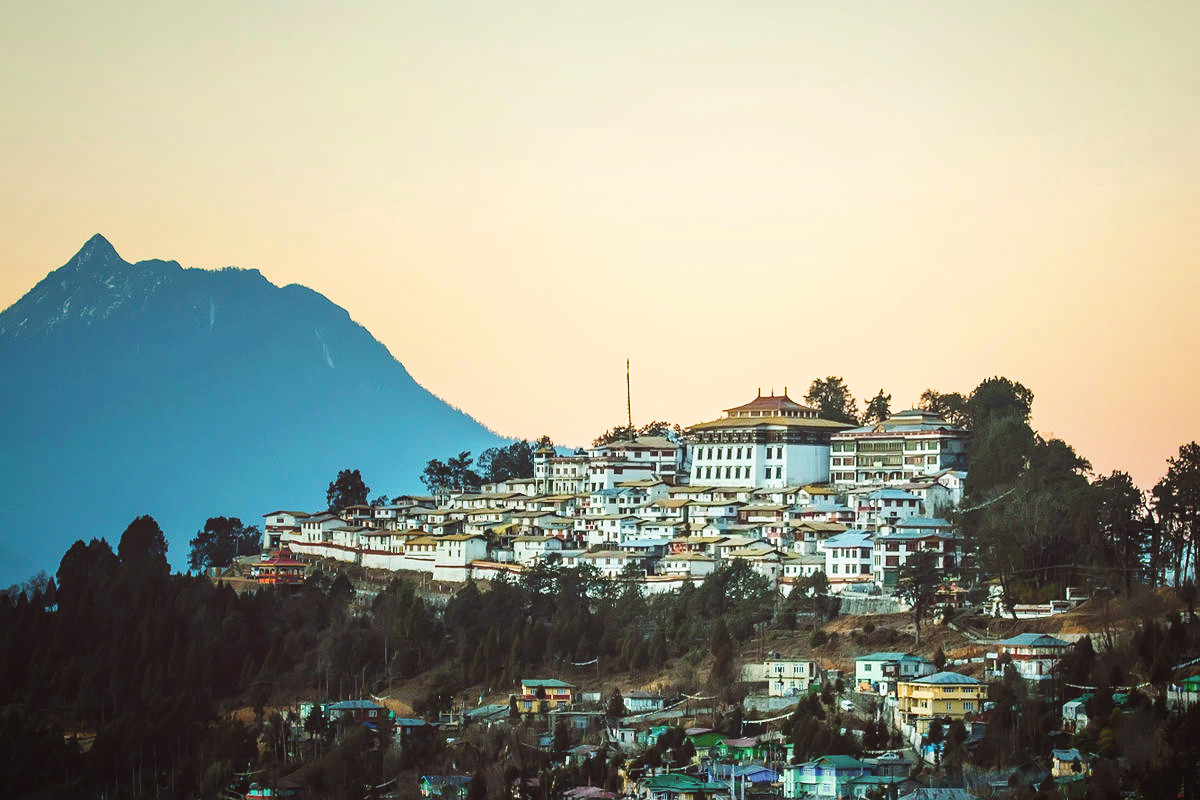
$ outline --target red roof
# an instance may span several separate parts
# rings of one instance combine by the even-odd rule
[[[757,411],[762,412],[772,412],[776,415],[785,410],[792,411],[804,411],[816,413],[817,409],[794,402],[787,396],[786,389],[784,394],[777,396],[773,394],[766,396],[762,396],[761,391],[756,399],[747,404],[723,410],[728,414],[739,412]]]

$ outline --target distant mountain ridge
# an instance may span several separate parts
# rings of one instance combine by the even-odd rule
[[[0,473],[10,525],[0,532],[0,586],[24,579],[40,568],[53,572],[63,551],[76,539],[104,535],[114,544],[128,522],[142,513],[154,514],[168,536],[171,564],[182,568],[190,539],[209,516],[236,515],[255,525],[272,507],[320,508],[327,484],[341,468],[359,468],[375,496],[417,489],[424,462],[466,449],[476,453],[504,440],[420,387],[387,349],[327,298],[300,285],[274,286],[255,269],[187,270],[174,261],[125,262],[105,238],[96,234],[71,258],[0,315],[0,361],[8,390],[0,394],[0,437],[5,455]]]

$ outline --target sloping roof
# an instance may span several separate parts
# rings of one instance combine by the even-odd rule
[[[381,710],[385,707],[368,700],[349,700],[331,704],[327,708],[332,711],[353,710]]]
[[[761,417],[726,417],[715,420],[695,424],[689,427],[687,431],[693,431],[710,429],[773,426],[808,428],[823,428],[837,431],[849,427],[846,423],[837,422],[817,417],[815,418],[774,416],[765,416]]]
[[[818,413],[818,409],[797,403],[789,398],[785,390],[784,394],[776,396],[773,392],[767,396],[763,396],[760,392],[756,398],[748,403],[723,410],[726,413],[760,411],[797,411],[813,413]]]
[[[912,682],[924,684],[943,685],[955,684],[960,685],[978,685],[982,682],[973,677],[950,671],[943,671],[917,679]]]
[[[899,800],[977,800],[977,796],[962,788],[919,788],[910,793],[901,796]]]
[[[890,661],[913,660],[925,660],[920,657],[911,653],[895,651],[879,651],[870,654],[856,657],[855,661]]]
[[[844,547],[869,547],[873,546],[873,538],[872,534],[866,531],[858,530],[848,530],[842,533],[837,534],[826,539],[819,544],[826,549]]]
[[[528,679],[520,681],[523,686],[537,688],[575,688],[574,685],[557,679]]]
[[[697,778],[685,774],[675,773],[656,775],[646,778],[642,783],[648,790],[663,790],[693,792],[701,789],[704,782]]]
[[[1068,642],[1047,634],[1035,633],[1022,633],[1003,640],[999,640],[994,644],[1001,645],[1031,647],[1060,647],[1069,646]]]
[[[901,500],[920,500],[917,496],[905,491],[897,489],[883,488],[885,489],[877,489],[870,492],[865,495],[866,499]]]
[[[921,517],[914,516],[906,518],[897,522],[894,527],[901,528],[952,528],[951,523],[945,519]]]

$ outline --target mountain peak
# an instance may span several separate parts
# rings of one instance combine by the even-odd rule
[[[111,243],[102,235],[98,233],[88,239],[72,259],[68,262],[68,266],[81,267],[94,267],[123,261]]]

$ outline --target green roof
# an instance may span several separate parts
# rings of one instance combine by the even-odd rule
[[[669,773],[668,774],[651,776],[642,783],[648,790],[694,791],[699,790],[705,785],[701,780],[685,774]]]
[[[521,682],[523,686],[536,688],[540,687],[545,688],[575,688],[573,684],[568,683],[555,679],[528,679]]]

